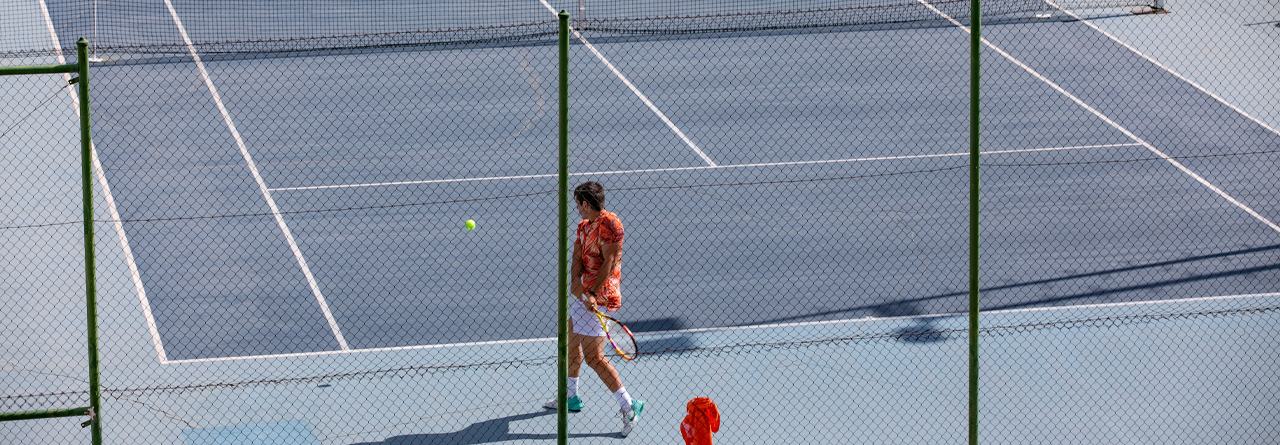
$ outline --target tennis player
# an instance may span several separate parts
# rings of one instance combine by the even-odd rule
[[[581,363],[585,360],[611,392],[619,405],[623,424],[621,435],[626,438],[638,422],[645,405],[644,400],[633,400],[625,388],[617,371],[604,354],[606,335],[598,318],[586,305],[602,310],[615,311],[621,308],[620,279],[621,258],[624,235],[623,226],[617,215],[604,209],[605,197],[603,187],[597,182],[585,182],[575,188],[574,197],[581,220],[578,224],[574,246],[570,281],[572,294],[575,298],[570,307],[570,323],[572,328],[568,335],[568,410],[580,411],[584,405],[577,394]],[[557,409],[557,400],[553,398],[543,406],[549,409]]]

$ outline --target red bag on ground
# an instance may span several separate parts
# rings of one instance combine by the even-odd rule
[[[712,433],[718,432],[720,424],[720,417],[717,406],[708,397],[698,397],[687,403],[687,409],[688,413],[681,424],[681,432],[686,445],[712,445]]]

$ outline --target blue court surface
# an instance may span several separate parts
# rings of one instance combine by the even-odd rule
[[[545,442],[554,440],[555,413],[539,408],[555,387],[556,54],[554,46],[516,46],[270,58],[211,58],[199,64],[125,60],[94,65],[95,146],[114,215],[102,263],[105,347],[118,351],[104,385],[116,389],[108,418],[152,418],[154,429],[113,431],[120,442],[362,444]],[[863,442],[956,443],[965,435],[968,278],[968,33],[942,19],[936,25],[806,34],[651,40],[574,41],[571,68],[571,182],[600,181],[627,228],[622,319],[637,329],[642,351],[673,351],[618,365],[631,391],[652,406],[640,434],[646,442],[680,443],[677,426],[688,398],[710,395],[727,415],[721,443],[771,443],[788,435]],[[1268,368],[1280,309],[1280,211],[1274,194],[1280,179],[1258,169],[1280,163],[1280,134],[1125,46],[1087,22],[1060,12],[1050,19],[997,21],[983,28],[983,327],[983,436],[1019,443],[1051,437],[1080,443],[1193,442],[1259,429],[1231,412],[1257,413],[1280,392],[1274,380],[1255,387],[1232,371]],[[1189,416],[1135,420],[1154,391],[1178,407],[1243,391],[1257,391],[1256,406],[1224,407],[1221,429],[1203,430],[1210,421]],[[610,394],[590,377],[583,379],[587,409],[570,418],[573,443],[610,443],[618,439]],[[1093,376],[1129,375],[1122,383],[1065,372],[1060,362],[1093,363]],[[852,83],[814,93],[835,68],[857,70]],[[1170,390],[1171,370],[1197,369],[1202,358],[1216,366]],[[1023,406],[1054,406],[1055,416],[1019,417]],[[200,34],[200,11],[179,11],[192,34]],[[1105,426],[1081,431],[1047,420],[1056,417]],[[783,72],[760,71],[760,47]],[[147,24],[152,33],[180,32],[174,22]],[[1082,398],[1081,387],[1126,397]],[[1262,350],[1221,348],[1245,338]],[[522,16],[552,13],[532,2]],[[51,121],[75,122],[69,107]]]
[[[104,64],[97,68],[97,144],[167,360],[187,360],[552,337],[554,266],[554,55],[552,47],[512,47],[297,58],[211,61],[203,64]],[[615,191],[610,204],[628,224],[626,317],[686,328],[960,311],[964,306],[967,248],[967,71],[967,34],[945,23],[932,27],[819,34],[575,45],[571,91],[579,98],[571,134],[573,182],[596,179]],[[1197,286],[1241,294],[1274,291],[1248,274],[1273,273],[1277,212],[1270,201],[1275,178],[1252,167],[1274,163],[1277,154],[1220,158],[1207,155],[1275,147],[1280,137],[1080,22],[1066,19],[992,24],[985,37],[1009,57],[987,51],[984,103],[985,191],[985,282],[1000,284],[986,295],[991,309],[1196,296]],[[837,67],[863,70],[851,86],[779,105]],[[710,316],[686,310],[691,295],[751,301]],[[752,48],[799,47],[769,54],[787,75],[750,70]],[[776,258],[794,258],[792,274],[765,274]],[[164,116],[165,125],[132,125],[139,110]],[[795,293],[834,291],[842,296],[813,303]],[[1217,131],[1238,136],[1229,147],[1200,137]],[[424,81],[405,86],[403,71],[427,71]],[[1057,171],[1022,165],[1087,162]],[[1027,276],[1056,280],[1028,293]],[[1159,114],[1127,112],[1138,100],[1145,110],[1177,110]],[[1202,180],[1233,199],[1178,199],[1216,195]],[[480,222],[478,232],[458,230],[466,218]],[[1167,156],[1178,161],[1109,163]],[[1114,82],[1116,70],[1142,82]],[[1168,227],[1189,230],[1170,243]],[[858,177],[837,185],[817,178]],[[249,215],[241,218],[201,219],[209,215]],[[716,188],[698,184],[764,184]],[[484,84],[511,85],[499,94]],[[196,198],[199,206],[168,206]],[[353,102],[375,108],[346,109]]]

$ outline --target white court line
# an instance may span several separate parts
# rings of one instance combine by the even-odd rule
[[[570,173],[569,176],[591,176],[701,170],[771,167],[839,163],[867,162],[969,156],[968,152],[958,153],[860,158],[749,164],[687,167],[678,167],[649,169]],[[337,185],[275,188],[270,191],[291,191],[392,186],[445,183],[527,179],[556,177],[556,174],[528,175],[449,179]],[[1139,146],[1143,144],[1135,143],[1094,145],[1011,150],[983,152],[983,154],[1001,154],[1120,147]]]
[[[121,221],[113,196],[96,150],[96,145],[90,140],[90,153],[93,165],[104,193],[104,197],[125,257],[133,283],[138,293],[139,300],[158,359],[162,363],[167,361],[167,355],[144,288],[137,265]],[[57,35],[51,20],[45,0],[40,0],[39,3],[60,64],[67,64]],[[79,104],[78,91],[73,88],[67,88],[69,96],[74,106],[78,117],[80,109]],[[65,72],[62,77],[69,82],[70,74]]]
[[[198,363],[319,356],[358,353],[367,353],[467,347],[525,343],[552,342],[558,339],[553,337],[494,341],[395,347],[284,354],[199,359],[177,360],[166,362],[166,364],[177,364]],[[695,333],[787,328],[839,324],[844,324],[923,319],[949,318],[967,316],[969,313],[944,313],[935,314],[889,317],[869,317],[850,319],[727,327],[701,328],[637,333],[635,337],[660,336]],[[1224,300],[1280,297],[1280,292],[1191,298],[1165,300],[1152,300],[1132,302],[1092,304],[1068,306],[983,311],[983,315],[1016,313],[1121,307],[1161,304],[1193,303]]]
[[[410,346],[380,348],[358,349],[335,351],[324,351],[300,353],[280,354],[250,356],[197,359],[173,360],[164,364],[172,364],[216,362],[255,359],[266,359],[333,355],[355,353],[366,353],[433,349],[459,347],[528,343],[554,341],[558,339],[554,337],[550,338],[537,338],[479,342]]]
[[[784,328],[834,324],[868,322],[947,318],[962,317],[969,316],[967,311],[957,313],[948,313],[887,317],[866,317],[858,319],[850,319],[823,321],[786,323],[729,327],[707,328],[647,332],[640,334],[634,334],[638,337],[648,335],[667,335],[689,333],[729,331],[774,328]],[[1280,296],[1280,292],[1269,293],[1190,298],[1167,300],[1149,300],[1132,302],[1091,304],[1070,306],[1029,308],[982,311],[982,315],[1069,310],[1136,306],[1154,304],[1167,304],[1272,297]]]
[[[1046,3],[1060,10],[1125,47],[1146,60],[1199,90],[1232,109],[1266,129],[1280,136],[1280,131],[1279,131],[1251,115],[1245,111],[1179,73],[1169,68],[1163,64],[1143,53],[1134,47],[1095,25],[1091,22],[1082,18],[1073,12],[1063,8],[1055,3],[1051,0],[1045,0]]]
[[[155,319],[151,310],[147,295],[125,231],[116,205],[95,147],[91,147],[92,160],[104,192],[107,205],[110,214],[113,219],[116,233],[121,241],[122,250],[127,260],[127,264],[135,287],[138,292],[139,299],[143,312],[158,358],[162,362],[167,361],[167,356]]]
[[[228,127],[246,163],[294,254],[328,323],[340,346],[344,350],[348,351],[349,347],[301,251],[280,212],[256,166],[216,88],[204,66],[176,12],[171,0],[164,0],[184,41],[188,47],[191,55]]]
[[[576,30],[572,30],[573,34],[601,61],[652,111],[672,130],[700,157],[709,165],[713,167],[717,165],[692,141],[662,112],[608,60],[588,41]],[[554,15],[558,15],[558,12],[545,0],[540,0],[543,5]]]
[[[1171,164],[1228,201],[1246,212],[1277,232],[1280,232],[1280,227],[1205,179],[1158,149],[1146,141],[1111,119],[1052,81],[992,43],[985,38],[981,38],[983,44],[999,53],[1005,58],[1023,69],[1096,116]],[[924,0],[917,0],[922,4],[952,23],[967,33],[972,33],[970,29]]]

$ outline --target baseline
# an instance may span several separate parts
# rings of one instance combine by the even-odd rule
[[[250,360],[343,355],[355,353],[374,353],[506,345],[557,341],[555,337],[443,344],[312,352],[301,353],[177,360],[168,361],[163,364],[181,364],[227,362]],[[703,333],[728,332],[866,323],[879,322],[935,320],[969,316],[968,312],[882,317],[870,317],[804,322],[776,323],[757,325],[702,328],[643,332],[635,334],[637,338]],[[1044,307],[996,310],[983,312],[983,316],[1035,312],[1053,312],[1092,309],[1121,308],[1165,304],[1199,303],[1238,300],[1242,301],[1280,297],[1280,292],[1215,296],[1175,299]]]

